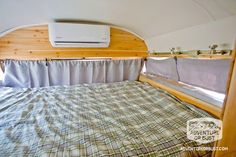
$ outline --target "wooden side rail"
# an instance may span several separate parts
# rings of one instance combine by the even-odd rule
[[[166,91],[175,96],[181,100],[187,103],[189,103],[198,107],[208,112],[218,118],[221,118],[221,115],[222,109],[218,107],[212,105],[196,98],[189,95],[176,90],[159,83],[153,80],[148,78],[143,75],[140,75],[139,80],[139,81],[144,82],[146,82],[152,85],[152,86],[160,88]]]

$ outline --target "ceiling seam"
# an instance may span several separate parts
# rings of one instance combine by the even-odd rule
[[[192,0],[192,2],[204,11],[208,16],[211,20],[216,21],[216,19],[213,15],[212,13],[211,15],[211,12],[209,10],[196,0]]]
[[[220,5],[218,1],[216,0],[214,0],[217,6],[223,10],[230,16],[234,15],[234,13],[224,7],[225,6]]]
[[[169,32],[159,34],[155,35],[145,38],[143,39],[147,40],[151,40],[153,38],[157,37],[162,36],[176,32],[181,31],[183,30],[192,28],[197,27],[208,24],[212,22],[214,22],[224,20],[228,18],[230,18],[235,17],[236,19],[236,15],[231,15],[231,16],[220,19],[213,21],[205,23],[200,24],[187,27],[179,29]]]

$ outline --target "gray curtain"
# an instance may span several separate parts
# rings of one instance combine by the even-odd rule
[[[20,61],[6,60],[5,63],[5,69],[3,82],[3,86],[12,87],[38,87],[49,86],[48,67],[45,61]],[[40,79],[38,78],[39,76],[40,78]]]
[[[177,67],[180,80],[182,82],[207,89],[222,93],[225,93],[228,77],[230,67],[232,60],[230,59],[215,59],[217,60],[211,59],[190,59],[178,58],[177,61]]]
[[[5,60],[5,70],[4,74],[3,85],[9,87],[27,87],[29,88],[62,85],[73,85],[87,83],[98,83],[115,82],[128,80],[132,81],[137,80],[142,67],[142,59],[129,59],[125,60],[95,60],[97,61],[88,60],[52,61],[47,62],[45,61],[25,61]]]
[[[214,91],[222,93],[225,93],[228,77],[230,66],[233,60],[229,59],[201,59],[179,58],[176,59],[174,58],[161,59],[161,60],[157,58],[148,58],[146,64],[146,73],[149,74],[160,76],[173,80],[182,82],[195,86],[200,87]]]
[[[147,74],[151,74],[160,76],[173,80],[178,81],[179,79],[178,73],[177,72],[176,59],[174,58],[161,59],[159,58],[148,58],[146,62],[146,72]]]
[[[3,61],[0,60],[0,88],[2,85],[2,75],[4,71],[4,65]]]

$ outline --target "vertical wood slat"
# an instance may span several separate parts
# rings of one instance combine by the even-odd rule
[[[235,59],[236,55],[236,51],[235,50],[233,51],[231,57],[232,55],[232,62],[231,63],[229,72],[228,77],[226,88],[226,91],[225,98],[222,110],[223,111],[221,117],[221,119],[223,119],[224,111],[226,106],[226,102],[228,95],[229,90],[232,77],[231,79],[231,77],[233,72],[235,61],[236,57]]]
[[[230,82],[229,87],[228,93],[225,104],[223,118],[222,117],[223,125],[223,135],[222,139],[218,141],[216,146],[219,147],[228,147],[228,151],[215,151],[213,154],[214,157],[235,157],[236,155],[236,111],[236,64],[234,64],[233,68]],[[235,45],[234,53],[236,53],[236,42]]]

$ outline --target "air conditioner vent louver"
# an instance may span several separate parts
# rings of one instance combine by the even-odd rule
[[[89,43],[94,44],[105,43],[103,42],[95,42],[81,41],[55,41],[55,43]]]

